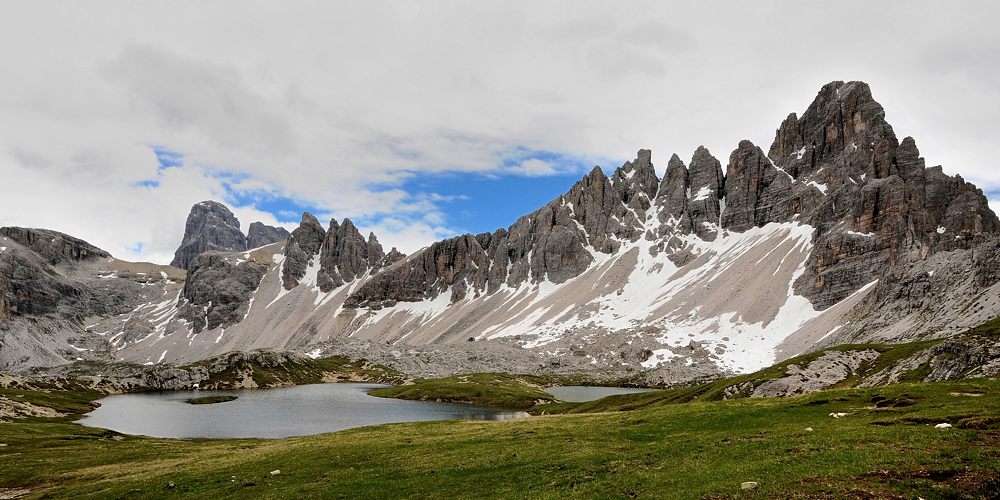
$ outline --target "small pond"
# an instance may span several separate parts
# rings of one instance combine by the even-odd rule
[[[585,402],[600,399],[608,396],[626,394],[656,391],[657,389],[614,387],[584,386],[555,386],[544,389],[561,401],[570,402]]]
[[[232,391],[180,391],[114,395],[99,400],[100,406],[78,422],[83,425],[104,428],[127,434],[169,438],[278,438],[326,433],[357,427],[390,423],[455,419],[500,420],[527,416],[523,413],[469,405],[379,398],[367,395],[368,391],[385,385],[345,383],[306,385],[286,388]],[[187,399],[225,395],[239,396],[235,400],[213,404],[192,405],[187,403]]]

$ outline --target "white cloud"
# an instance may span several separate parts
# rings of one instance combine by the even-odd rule
[[[517,165],[510,168],[509,172],[530,177],[545,176],[553,175],[559,172],[558,167],[552,163],[538,159],[533,158],[524,161]]]
[[[787,112],[803,110],[824,82],[840,79],[868,80],[900,137],[912,134],[927,160],[990,188],[1000,187],[1000,175],[993,169],[993,120],[1000,112],[1000,73],[995,66],[1000,36],[990,23],[999,7],[969,2],[907,2],[906,6],[844,0],[837,9],[818,12],[813,4],[766,1],[720,5],[701,2],[505,2],[500,6],[477,2],[232,2],[205,3],[27,2],[6,9],[0,21],[0,55],[6,76],[0,82],[0,224],[53,227],[87,239],[123,257],[169,262],[190,205],[205,198],[225,199],[227,190],[292,197],[329,215],[369,223],[384,243],[410,250],[453,232],[448,223],[446,200],[402,190],[404,180],[430,172],[453,171],[532,176],[565,172],[565,166],[546,157],[497,162],[514,151],[549,151],[575,158],[631,158],[639,147],[650,147],[661,171],[673,151],[686,159],[700,143],[724,161],[740,139],[749,138],[766,148]],[[157,172],[153,143],[185,154],[185,166]],[[276,223],[271,215],[249,206],[235,209],[244,226],[255,220]],[[160,180],[158,189],[136,187],[149,178]],[[224,186],[219,171],[241,174]],[[128,250],[143,241],[142,255]],[[112,9],[115,16],[92,15]]]

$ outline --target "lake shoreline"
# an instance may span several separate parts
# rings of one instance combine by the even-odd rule
[[[322,434],[375,425],[436,420],[500,420],[525,417],[526,413],[479,405],[467,405],[383,398],[367,395],[370,390],[389,388],[384,384],[337,383],[333,384],[311,384],[265,390],[209,391],[205,390],[111,395],[96,401],[100,405],[77,421],[78,425],[107,429],[117,433],[171,439],[278,439]],[[190,405],[189,399],[226,399],[225,404]]]

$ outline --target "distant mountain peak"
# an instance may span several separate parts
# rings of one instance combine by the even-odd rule
[[[250,225],[248,235],[242,233],[239,220],[227,206],[217,201],[207,200],[194,204],[186,220],[184,237],[170,265],[188,270],[196,256],[209,251],[241,251],[262,246],[286,239],[288,235],[287,230],[266,225],[257,221]]]

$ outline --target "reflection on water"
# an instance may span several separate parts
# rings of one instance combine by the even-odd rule
[[[570,402],[582,402],[591,401],[614,395],[637,393],[654,391],[657,389],[628,388],[619,387],[574,386],[554,386],[544,389],[561,401]]]
[[[501,420],[528,416],[522,412],[513,412],[478,406],[378,398],[366,394],[368,390],[387,386],[371,384],[316,384],[284,388],[235,391],[184,391],[115,395],[100,399],[101,406],[78,421],[84,425],[110,429],[121,433],[171,438],[277,438],[325,433],[363,426],[416,421],[466,419],[479,420]],[[189,398],[217,395],[238,395],[237,400],[216,404],[192,405],[185,402]]]

